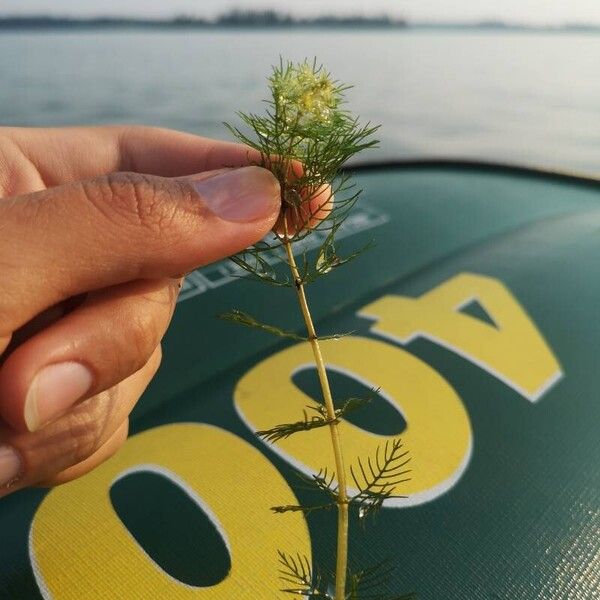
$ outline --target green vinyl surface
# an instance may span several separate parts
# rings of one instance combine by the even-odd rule
[[[392,374],[398,359],[397,385],[412,389],[411,357],[424,374],[452,390],[468,424],[468,447],[451,477],[387,506],[365,527],[351,520],[351,564],[364,567],[386,560],[395,569],[383,586],[387,594],[414,591],[421,600],[456,599],[588,600],[600,597],[600,316],[600,183],[523,171],[470,165],[432,163],[357,169],[356,179],[365,194],[344,228],[340,254],[374,242],[359,258],[309,287],[309,298],[319,333],[351,332],[331,349],[332,360],[354,341],[364,349],[362,373],[332,370],[334,393],[340,397],[359,394],[381,385],[372,404],[349,417],[353,430],[377,440],[403,434],[410,452],[411,416],[423,400],[414,396],[396,405],[377,378],[378,363],[368,348],[381,348]],[[54,490],[27,489],[0,500],[0,599],[141,598],[286,598],[274,585],[268,593],[251,581],[268,579],[273,556],[245,541],[289,532],[290,553],[301,536],[316,566],[333,568],[335,551],[335,513],[314,513],[302,524],[293,516],[251,511],[253,499],[279,504],[272,487],[251,486],[244,456],[303,502],[314,502],[316,495],[302,488],[296,473],[304,459],[259,441],[247,410],[253,393],[239,382],[256,369],[272,382],[272,398],[258,398],[268,422],[269,405],[285,405],[288,398],[277,393],[288,383],[318,401],[314,372],[303,363],[283,374],[270,361],[293,352],[296,344],[217,319],[215,315],[237,308],[283,328],[303,332],[293,290],[267,287],[241,278],[230,261],[201,269],[187,277],[172,324],[165,339],[163,365],[131,416],[128,473],[107,475],[108,485],[95,473]],[[512,338],[502,352],[529,359],[526,345],[536,343],[549,365],[546,371],[538,364],[515,366],[515,378],[485,361],[487,336],[472,354],[434,332],[435,306],[402,339],[368,309],[384,298],[416,300],[453,284],[464,296],[453,312]],[[201,445],[204,429],[167,429],[182,424],[209,424],[221,451],[240,441],[236,478],[204,480],[208,496],[190,495],[183,471],[220,475],[219,452],[194,453],[194,434]],[[455,422],[446,423],[443,400],[436,411],[418,417],[419,434],[446,461],[454,460],[435,432],[452,440]],[[494,314],[497,299],[525,319],[533,331],[527,339]],[[412,453],[412,485],[428,480],[427,461]],[[168,473],[142,465],[160,465],[162,453],[172,461]],[[219,522],[219,511],[233,502],[234,512]],[[523,388],[540,371],[535,392]],[[312,432],[298,434],[310,448]],[[450,333],[463,335],[459,319]],[[229,518],[238,525],[230,531],[223,524]],[[314,457],[330,449],[307,449]]]

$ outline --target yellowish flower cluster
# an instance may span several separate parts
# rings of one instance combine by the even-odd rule
[[[340,94],[329,77],[328,73],[305,62],[299,65],[292,65],[287,69],[276,74],[272,83],[273,89],[279,110],[283,113],[286,123],[293,125],[308,126],[314,124],[327,125],[330,121],[333,113],[340,103]]]

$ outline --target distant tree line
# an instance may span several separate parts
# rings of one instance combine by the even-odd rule
[[[310,17],[298,17],[272,10],[248,10],[234,9],[213,19],[209,19],[190,15],[181,15],[167,19],[129,18],[125,17],[100,17],[82,18],[63,16],[37,15],[27,16],[0,16],[0,30],[25,29],[29,30],[42,29],[98,29],[121,28],[158,29],[265,28],[373,28],[382,29],[403,28],[409,25],[406,20],[389,16],[329,15]],[[479,22],[457,23],[436,22],[432,23],[410,23],[413,28],[440,30],[465,29],[513,31],[541,30],[546,31],[568,31],[586,33],[600,33],[600,25],[580,23],[568,23],[557,26],[536,26],[498,21],[483,21]]]
[[[211,20],[188,15],[182,15],[167,19],[155,19],[116,17],[101,17],[83,18],[43,15],[23,16],[0,16],[0,28],[7,29],[90,28],[201,28],[230,27],[266,28],[317,27],[406,27],[406,21],[386,16],[365,17],[361,16],[338,16],[330,15],[300,18],[272,10],[244,10],[234,9]]]
[[[297,17],[271,10],[256,11],[235,9],[216,18],[213,24],[223,26],[257,26],[261,27],[274,26],[337,26],[350,27],[363,26],[386,27],[401,27],[406,25],[406,21],[402,19],[395,19],[386,15],[370,17],[355,15],[346,16],[332,15],[326,15],[314,17]]]

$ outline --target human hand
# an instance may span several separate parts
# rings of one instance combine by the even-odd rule
[[[156,371],[161,359],[160,343],[171,318],[183,273],[233,254],[261,239],[273,226],[280,212],[279,184],[265,168],[246,166],[256,159],[246,147],[166,130],[140,127],[105,127],[101,128],[36,129],[0,129],[0,497],[28,485],[57,485],[85,474],[115,453],[126,440],[129,414]]]

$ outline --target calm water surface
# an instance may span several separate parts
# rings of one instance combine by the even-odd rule
[[[317,56],[336,76],[357,86],[350,94],[351,106],[366,120],[382,124],[381,147],[370,158],[445,156],[491,159],[600,174],[600,36],[580,34],[446,32],[409,31],[397,32],[332,32],[324,31],[266,32],[122,32],[89,33],[0,33],[0,120],[1,124],[32,125],[133,122],[167,126],[219,138],[228,137],[220,122],[235,120],[235,110],[260,111],[265,91],[264,78],[280,55],[292,59]]]

